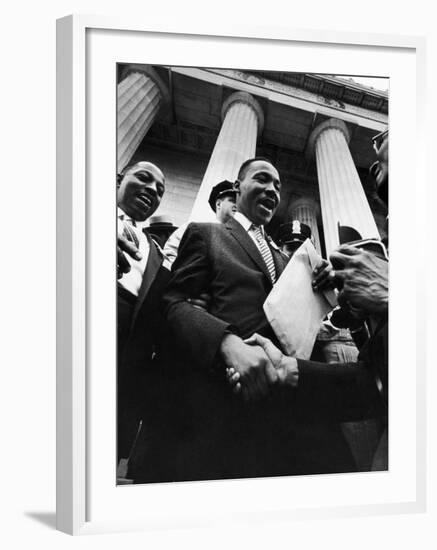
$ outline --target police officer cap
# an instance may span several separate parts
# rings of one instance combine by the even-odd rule
[[[233,183],[227,180],[224,180],[213,187],[208,200],[209,204],[214,212],[216,212],[216,201],[223,196],[228,195],[232,195],[236,196],[236,192],[234,188]]]
[[[279,239],[282,244],[296,242],[304,242],[307,238],[311,239],[311,230],[309,226],[297,220],[292,221],[281,225],[279,229]]]

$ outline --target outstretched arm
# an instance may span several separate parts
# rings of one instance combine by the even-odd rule
[[[355,420],[377,416],[382,412],[381,405],[381,399],[373,376],[365,362],[361,361],[353,363],[323,363],[311,361],[306,361],[286,356],[269,340],[255,333],[246,343],[261,346],[274,366],[277,372],[277,378],[272,380],[271,384],[291,391],[296,402],[296,414],[300,417],[307,420],[334,420],[338,421]],[[229,383],[236,388],[244,389],[244,382],[237,371],[228,368],[227,374]]]

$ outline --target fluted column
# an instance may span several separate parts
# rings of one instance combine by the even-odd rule
[[[350,135],[345,123],[337,119],[329,119],[314,129],[309,141],[309,153],[315,155],[317,167],[321,206],[323,226],[327,255],[339,245],[338,224],[352,227],[358,231],[363,238],[379,237],[379,233],[348,146]]]
[[[153,68],[146,65],[132,65],[124,79],[118,84],[117,91],[117,167],[119,172],[126,166],[154,121],[160,109],[169,99],[167,88]]]
[[[223,180],[235,181],[239,168],[244,161],[255,156],[257,136],[262,130],[264,121],[262,109],[256,99],[246,92],[236,92],[225,101],[222,108],[222,126],[191,212],[190,221],[217,221],[209,206],[208,200],[212,187]]]
[[[320,239],[317,222],[317,211],[318,207],[316,202],[314,200],[307,198],[302,198],[292,203],[290,210],[290,214],[287,219],[291,220],[296,220],[309,226],[311,230],[314,243],[316,250],[321,253]]]

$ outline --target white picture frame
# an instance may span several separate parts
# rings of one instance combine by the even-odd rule
[[[236,487],[243,502],[253,503],[241,515],[235,514],[234,521],[252,521],[262,517],[268,519],[306,518],[424,511],[426,503],[425,432],[426,403],[425,399],[424,316],[419,308],[425,303],[423,286],[414,287],[415,302],[410,306],[416,313],[416,340],[409,352],[416,366],[414,405],[415,411],[414,426],[409,427],[415,440],[414,457],[414,481],[408,491],[415,496],[411,498],[388,498],[386,502],[307,507],[281,501],[277,508],[265,505],[285,481],[247,480],[217,483],[187,484],[183,487],[157,486],[152,487],[118,488],[118,496],[130,490],[136,498],[152,498],[155,504],[153,518],[145,505],[143,512],[129,518],[115,516],[110,512],[90,516],[90,486],[93,482],[93,459],[90,453],[90,412],[93,396],[90,383],[94,343],[89,333],[91,275],[90,270],[90,229],[95,220],[90,220],[91,207],[89,181],[90,168],[87,147],[87,119],[90,115],[87,82],[91,65],[87,57],[90,46],[90,31],[107,32],[107,39],[114,41],[117,33],[153,36],[165,41],[181,37],[227,41],[241,44],[258,43],[260,47],[277,44],[314,44],[347,48],[359,47],[366,51],[377,48],[388,49],[413,56],[416,69],[414,86],[418,91],[413,123],[420,127],[423,123],[424,115],[420,94],[424,87],[425,41],[422,37],[328,32],[324,33],[307,30],[243,26],[225,30],[211,26],[199,28],[194,22],[184,28],[153,24],[145,26],[139,21],[90,16],[75,15],[58,20],[57,27],[57,529],[71,534],[151,528],[158,526],[187,526],[209,524],[208,517],[200,515],[194,501],[207,498],[211,491],[219,502]],[[176,508],[173,515],[159,503],[168,498],[181,498],[186,503],[191,492],[193,497],[178,518]],[[401,216],[407,206],[403,202],[393,215],[394,257],[399,245],[396,237]],[[252,483],[258,483],[267,498],[261,503],[249,498]],[[423,163],[417,162],[415,171],[416,193],[424,186]],[[423,267],[423,250],[418,246],[418,270]],[[393,150],[398,155],[402,144],[398,145],[394,131]],[[138,61],[125,56],[127,48],[119,61]],[[413,154],[420,160],[420,146]],[[420,143],[421,132],[417,131],[416,142]],[[419,220],[414,219],[413,226],[418,229]],[[400,400],[395,391],[393,395],[395,403]],[[313,483],[308,479],[296,483]]]

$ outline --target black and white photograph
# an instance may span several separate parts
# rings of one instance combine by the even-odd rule
[[[120,63],[116,64],[117,130],[117,172],[114,176],[117,224],[117,270],[116,274],[117,326],[117,485],[384,471],[389,470],[388,379],[388,216],[389,78],[305,73],[252,70]]]

